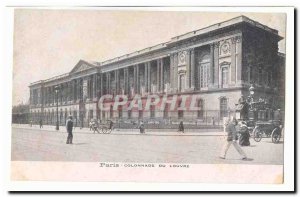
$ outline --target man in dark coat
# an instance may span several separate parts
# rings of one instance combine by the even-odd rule
[[[73,136],[72,132],[73,128],[73,123],[72,116],[69,116],[67,121],[66,122],[66,127],[68,134],[67,140],[66,144],[72,144]]]
[[[178,130],[179,132],[183,132],[184,134],[184,128],[183,121],[180,121],[179,127]]]
[[[42,120],[41,118],[39,122],[40,128],[43,128],[43,125]]]

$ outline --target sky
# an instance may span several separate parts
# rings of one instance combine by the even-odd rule
[[[164,42],[169,41],[172,37],[192,31],[242,15],[246,16],[265,25],[278,30],[280,36],[285,37],[285,23],[286,18],[285,14],[273,13],[256,13],[202,12],[156,11],[84,10],[64,10],[60,9],[56,10],[36,9],[16,9],[14,17],[13,60],[13,105],[29,102],[29,84],[36,81],[45,79],[69,72],[70,72],[77,62],[81,59],[100,62]],[[279,51],[285,53],[285,38],[279,44]]]

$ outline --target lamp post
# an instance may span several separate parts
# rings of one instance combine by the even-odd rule
[[[255,92],[254,91],[255,89],[252,83],[249,89],[249,96],[250,100],[248,102],[250,106],[249,115],[249,119],[254,119],[254,114],[253,110],[254,111],[253,106],[254,94]]]
[[[56,120],[56,130],[59,130],[59,125],[58,110],[58,100],[59,86],[55,86],[56,100],[56,115],[57,119]]]

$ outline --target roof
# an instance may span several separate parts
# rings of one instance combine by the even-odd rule
[[[82,61],[86,62],[92,66],[99,67],[103,66],[123,60],[141,55],[146,54],[150,52],[165,48],[170,44],[173,43],[187,39],[191,38],[192,37],[202,35],[228,27],[242,23],[245,23],[268,32],[276,36],[280,39],[282,39],[283,38],[278,35],[278,30],[273,29],[269,27],[251,19],[245,16],[242,15],[219,23],[217,23],[209,26],[196,30],[171,38],[171,40],[167,42],[162,43],[149,47],[127,54],[100,62],[81,60],[78,62]],[[41,80],[30,84],[30,86],[37,84],[41,82],[45,82],[62,78],[69,74],[69,73],[65,73],[67,74],[60,75],[46,80]],[[70,73],[73,71],[77,65],[79,63],[77,63]]]

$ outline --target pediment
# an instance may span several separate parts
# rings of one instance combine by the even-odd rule
[[[90,69],[90,68],[94,68],[95,66],[86,61],[82,60],[80,60],[71,71],[70,73],[75,73]]]

